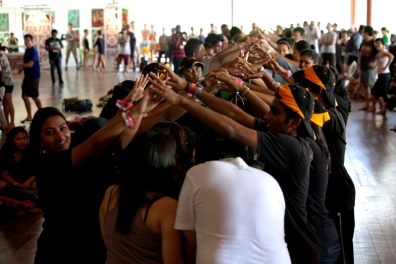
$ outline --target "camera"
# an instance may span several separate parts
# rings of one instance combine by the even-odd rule
[[[61,38],[60,39],[61,41],[66,40],[66,38],[64,34],[61,34]]]

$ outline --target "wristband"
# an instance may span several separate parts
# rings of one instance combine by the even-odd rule
[[[124,111],[125,111],[132,107],[134,105],[130,102],[129,102],[122,100],[117,100],[116,102],[116,106]]]
[[[243,85],[245,88],[241,94],[241,96],[245,96],[246,94],[250,89],[250,88],[243,84]]]
[[[291,77],[292,73],[290,70],[287,70],[285,74],[285,77],[289,77],[287,78]]]
[[[194,93],[194,97],[199,100],[202,93],[203,88],[199,88],[197,89],[196,89]]]
[[[131,112],[123,112],[122,115],[124,119],[126,126],[132,128],[135,126],[135,122],[136,120],[132,118],[131,114],[129,113]]]
[[[235,82],[239,83],[243,83],[243,80],[241,78],[237,78],[236,77]]]
[[[195,90],[196,90],[195,86],[197,85],[193,83],[189,83],[188,90],[187,88],[187,93],[194,94]]]

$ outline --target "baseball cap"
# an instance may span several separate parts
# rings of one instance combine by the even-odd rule
[[[323,124],[330,120],[330,116],[328,112],[320,102],[316,99],[315,98],[315,103],[314,112],[310,121],[321,127],[323,127]]]
[[[323,89],[324,89],[324,93],[323,94],[330,106],[334,107],[337,105],[335,96],[334,96],[333,92],[335,88],[336,82],[335,74],[334,73],[329,67],[321,65],[316,65],[306,68],[304,74],[304,78],[313,83],[319,86]]]
[[[307,89],[297,85],[283,85],[279,86],[275,95],[282,103],[294,112],[300,116],[302,120],[301,124],[306,131],[309,136],[313,139],[315,139],[314,133],[310,124],[311,119],[314,111],[315,104],[315,100],[311,93]]]
[[[204,65],[203,63],[198,61],[195,57],[191,56],[184,57],[180,64],[180,66],[178,70],[178,73],[183,73],[181,72],[185,69],[188,69],[196,65],[201,66],[203,69]]]

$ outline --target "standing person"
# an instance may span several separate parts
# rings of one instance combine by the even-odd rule
[[[94,48],[96,45],[98,52],[98,66],[96,69],[99,70],[105,70],[105,49],[104,38],[100,29],[97,33],[98,36],[94,45]],[[93,65],[94,69],[95,70],[95,65]]]
[[[204,44],[205,42],[205,36],[203,34],[203,28],[200,28],[200,33],[198,37],[198,39],[202,41]]]
[[[134,72],[136,69],[136,64],[134,56],[135,56],[136,36],[135,38],[135,36],[134,29],[131,29],[133,22],[131,22],[131,27],[127,26],[126,27],[127,33],[129,37],[130,53],[129,68],[133,69]]]
[[[386,116],[387,104],[386,102],[387,98],[388,90],[391,78],[391,72],[390,74],[389,66],[395,57],[385,49],[385,43],[382,37],[375,40],[375,46],[378,52],[376,58],[377,56],[377,71],[378,77],[371,91],[372,96],[371,97],[372,103],[371,107],[366,112],[376,112],[376,105],[378,99],[381,105],[381,110],[375,113],[381,115]]]
[[[180,25],[176,25],[176,32],[171,36],[171,40],[170,43],[172,52],[173,64],[174,71],[178,71],[180,64],[182,60],[185,56],[184,50],[184,46],[186,41],[186,37],[185,35],[181,33],[181,29]]]
[[[74,58],[75,58],[77,71],[78,70],[79,70],[78,64],[77,49],[77,39],[78,37],[76,32],[72,29],[73,26],[70,22],[68,25],[68,30],[66,34],[66,39],[67,43],[66,50],[66,61],[65,70],[67,70],[68,62],[70,55],[70,53],[72,53]]]
[[[332,27],[331,23],[328,23],[326,27],[326,28],[328,32],[322,35],[320,39],[320,43],[322,46],[322,64],[331,66],[335,68],[336,66],[336,43],[338,38],[338,34],[336,32],[332,31]]]
[[[131,53],[130,46],[130,38],[128,34],[128,32],[126,28],[124,28],[121,32],[118,41],[119,46],[119,50],[117,58],[117,74],[118,72],[123,59],[124,61],[124,74],[126,74],[128,69],[129,61]]]
[[[163,32],[163,33],[159,38],[160,49],[158,58],[158,62],[161,63],[167,63],[168,57],[169,59],[168,53],[169,55],[169,38],[165,33],[165,28],[162,28]],[[161,59],[164,54],[165,60],[164,62],[161,62]]]
[[[24,63],[19,65],[19,69],[18,73],[24,72],[24,78],[22,84],[22,98],[24,102],[27,112],[27,117],[20,122],[23,123],[26,121],[32,121],[32,116],[31,105],[29,99],[30,96],[34,101],[38,109],[42,108],[41,102],[39,98],[39,83],[41,75],[40,68],[39,59],[37,49],[33,45],[33,36],[27,33],[24,37],[25,46],[26,46],[24,57]]]
[[[58,33],[56,29],[51,30],[51,38],[48,38],[45,42],[45,47],[48,52],[49,52],[49,56],[51,71],[52,85],[55,85],[55,68],[56,68],[58,75],[59,80],[59,84],[62,85],[64,84],[62,77],[62,73],[61,66],[62,56],[61,49],[63,48],[63,44],[59,38],[57,38],[57,33]]]
[[[197,39],[198,37],[198,36],[194,34],[194,29],[195,28],[191,27],[191,33],[192,34],[188,35],[188,40],[191,39]]]
[[[19,41],[18,39],[14,37],[14,33],[10,33],[10,38],[7,40],[8,46],[18,46]],[[14,47],[12,48],[8,48],[8,52],[10,53],[15,52],[19,52],[19,51],[18,47]]]
[[[4,53],[3,52],[4,50],[0,43],[0,62],[1,74],[2,72],[0,79],[0,88],[3,84],[5,88],[5,92],[4,97],[2,102],[3,104],[4,112],[7,125],[8,124],[12,126],[12,127],[15,126],[15,120],[14,122],[15,112],[14,107],[12,99],[12,93],[14,86],[14,82],[10,65],[8,59]]]
[[[83,56],[84,54],[83,61],[83,69],[86,70],[88,69],[87,65],[89,56],[89,52],[90,50],[88,38],[87,39],[88,34],[88,30],[86,29],[84,29],[84,35],[82,44],[83,48]]]
[[[156,39],[156,31],[154,31],[154,27],[155,26],[151,25],[151,29],[149,37],[150,43],[150,59],[152,63],[153,61],[153,56],[156,55],[157,44]]]
[[[371,26],[365,26],[363,33],[363,38],[364,40],[361,46],[359,55],[358,66],[360,69],[360,80],[365,96],[365,105],[358,110],[362,110],[366,111],[370,106],[370,101],[371,89],[376,81],[376,55],[378,51],[375,47],[375,40],[373,37],[374,31]]]
[[[319,55],[319,45],[318,41],[321,37],[321,32],[319,28],[315,27],[315,25],[314,21],[311,21],[310,25],[306,28],[306,42],[307,40],[311,47],[311,49],[314,49]]]
[[[382,27],[381,30],[383,37],[382,36],[384,43],[384,45],[387,47],[389,44],[389,39],[388,35],[389,31],[385,28],[387,27]]]

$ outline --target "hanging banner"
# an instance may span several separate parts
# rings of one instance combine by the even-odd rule
[[[106,8],[105,11],[105,28],[104,32],[105,36],[105,51],[108,57],[111,61],[115,61],[118,50],[118,40],[119,32],[118,28],[117,9],[115,8]]]
[[[39,54],[40,66],[43,68],[48,68],[49,66],[48,52],[45,48],[45,41],[51,37],[51,27],[52,21],[50,12],[44,13],[32,13],[24,12],[25,16],[24,27],[24,35],[29,34],[33,36],[33,44],[36,48]]]
[[[103,9],[92,9],[92,27],[103,27]]]
[[[9,15],[8,13],[6,14],[0,14],[0,31],[9,31]]]

